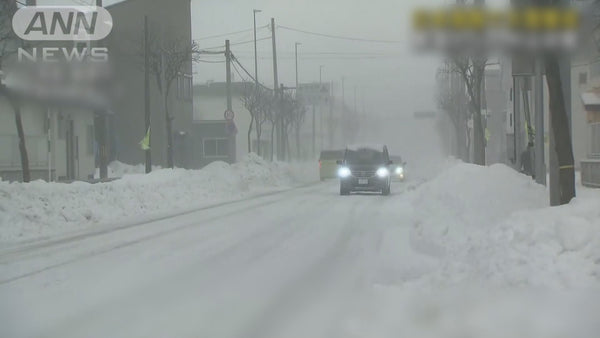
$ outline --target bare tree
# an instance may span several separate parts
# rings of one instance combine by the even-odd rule
[[[256,153],[260,155],[261,153],[261,146],[262,128],[265,122],[268,120],[270,112],[273,108],[273,98],[271,92],[264,88],[261,87],[255,88],[253,84],[251,88],[246,87],[241,99],[242,103],[251,116],[250,124],[247,132],[248,152],[252,152],[251,139],[251,135],[254,128],[257,140],[257,146]]]
[[[263,88],[259,92],[260,98],[259,103],[260,101],[258,113],[255,117],[256,123],[257,149],[257,153],[262,156],[261,143],[262,133],[264,124],[268,121],[270,115],[272,115],[275,107],[275,101],[274,101],[270,91]]]
[[[0,74],[2,74],[4,62],[8,57],[16,53],[17,49],[22,45],[21,41],[16,35],[12,29],[12,17],[18,8],[15,1],[3,0],[0,3]],[[19,143],[19,149],[21,161],[22,178],[23,182],[29,182],[31,179],[28,156],[24,131],[21,114],[19,99],[11,93],[5,85],[0,82],[0,95],[5,97],[9,102],[13,110]]]
[[[277,95],[271,95],[270,100],[269,109],[264,111],[264,119],[269,122],[271,126],[270,139],[270,161],[273,161],[274,157],[274,143],[276,127],[278,124],[279,119],[278,108],[279,101]]]
[[[281,117],[283,120],[283,141],[287,154],[287,158],[290,159],[291,157],[289,137],[291,128],[296,131],[296,141],[297,151],[299,152],[300,139],[299,138],[299,130],[304,120],[306,112],[306,107],[289,93],[285,93],[282,97],[281,106]]]
[[[150,71],[154,77],[159,91],[163,99],[167,142],[167,166],[173,169],[174,165],[172,127],[172,123],[175,117],[170,114],[169,99],[175,81],[183,72],[186,66],[191,63],[198,61],[200,56],[200,49],[196,42],[177,37],[173,37],[167,32],[160,34],[156,24],[149,33],[149,43],[148,50],[150,51],[149,60],[149,65]],[[141,55],[143,55],[145,49],[142,43]]]
[[[483,124],[483,118],[481,113],[482,105],[482,87],[487,58],[483,56],[454,56],[451,61],[453,71],[457,72],[461,77],[464,83],[468,99],[468,105],[473,123],[473,163],[480,165],[485,165],[485,136]]]
[[[250,122],[247,133],[247,147],[248,153],[252,152],[251,138],[251,134],[254,127],[255,117],[258,113],[259,105],[259,96],[253,86],[250,90],[247,86],[244,92],[240,99],[246,110],[250,113],[250,118],[251,116]]]
[[[467,126],[469,114],[468,108],[466,105],[467,100],[464,83],[457,73],[450,72],[447,62],[443,67],[439,68],[436,76],[437,84],[437,92],[436,94],[438,107],[446,113],[450,120],[454,130],[456,145],[456,152],[454,155],[466,162],[469,160],[470,137]]]

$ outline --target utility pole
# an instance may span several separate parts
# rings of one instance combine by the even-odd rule
[[[280,92],[279,90],[280,98],[280,121],[279,125],[280,133],[280,155],[279,160],[284,160],[285,158],[286,149],[287,145],[286,141],[287,139],[286,134],[284,131],[284,85],[280,83]]]
[[[226,69],[226,96],[227,110],[230,111],[232,110],[232,106],[231,85],[231,61],[230,42],[229,40],[225,40],[225,47]]]
[[[145,130],[146,135],[149,135],[148,149],[145,150],[145,172],[150,174],[152,165],[151,156],[151,135],[150,131],[151,125],[150,100],[149,85],[149,47],[148,24],[148,17],[144,15],[144,98],[145,120]]]
[[[277,67],[276,46],[275,23],[274,18],[271,18],[272,41],[273,63],[274,85],[274,94],[276,101],[279,97],[280,104],[279,105],[280,110],[278,115],[280,115],[276,118],[277,124],[277,133],[278,137],[277,156],[279,160],[282,155],[282,139],[283,132],[282,105],[282,92],[277,91],[279,87],[278,78]],[[272,148],[275,145],[271,145]]]
[[[323,148],[323,141],[324,143],[323,137],[324,133],[323,132],[324,118],[322,108],[323,104],[322,99],[322,95],[321,95],[323,87],[322,84],[322,70],[324,66],[320,64],[319,69],[319,94],[318,98],[319,110],[320,132],[320,145],[321,151]]]
[[[316,152],[316,116],[315,109],[316,111],[315,105],[313,102],[312,109],[312,155],[314,156]]]
[[[329,149],[333,147],[333,116],[334,101],[333,88],[333,80],[330,81],[329,100],[329,108],[328,129],[328,141]]]
[[[545,133],[544,128],[543,89],[543,82],[542,59],[538,57],[535,61],[535,75],[534,79],[535,99],[535,152],[534,150],[535,158],[535,179],[538,184],[546,185],[545,149],[545,142],[544,137]]]
[[[295,42],[295,76],[296,92],[297,92],[299,88],[298,73],[298,46],[302,44],[298,42]]]
[[[256,21],[256,13],[260,13],[261,11],[262,10],[253,9],[254,29],[254,46],[255,76],[255,88],[257,92],[258,90],[258,72],[257,53],[257,42]]]
[[[346,129],[347,125],[347,121],[345,111],[345,79],[342,75],[341,83],[342,87],[342,95],[341,110],[341,114],[342,118],[340,121],[342,125],[342,135],[343,141],[346,145],[347,141],[347,135],[348,133]]]
[[[342,75],[341,82],[342,88],[342,113],[344,112],[345,104],[345,79]]]
[[[355,84],[354,89],[354,113],[358,112],[357,111],[357,87]]]
[[[99,171],[101,179],[108,179],[108,167],[107,169],[108,162],[107,139],[107,130],[106,111],[97,110],[95,115],[96,115],[95,121],[97,125],[96,129],[99,154]],[[96,7],[103,7],[103,0],[96,0]],[[36,1],[31,1],[32,5],[36,5]],[[98,47],[101,42],[97,42]],[[28,5],[30,4],[30,1],[27,1]]]
[[[549,82],[553,80],[553,76],[549,73],[548,62],[545,66],[549,89],[550,111],[549,154],[549,172],[550,180],[549,184],[550,198],[550,205],[555,206],[567,203],[568,195],[569,192],[562,189],[569,189],[572,187],[561,186],[561,175],[574,175],[574,162],[572,156],[572,149],[571,150],[571,158],[563,163],[559,163],[559,158],[556,149],[557,144],[556,142],[553,124],[561,122],[553,121],[552,101],[559,98],[553,98],[552,95],[558,96],[558,93],[552,93],[552,89]],[[571,108],[571,90],[570,71],[571,67],[569,57],[564,56],[559,58],[555,56],[559,74],[565,112],[568,126],[566,126],[570,139],[568,144],[572,147]],[[559,145],[566,148],[565,141]],[[573,190],[573,197],[575,192]]]

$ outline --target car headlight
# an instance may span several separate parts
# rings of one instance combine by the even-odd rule
[[[404,172],[403,167],[396,167],[395,172],[398,175],[402,175]]]
[[[377,176],[381,178],[386,177],[389,175],[389,170],[387,168],[381,167],[383,168],[379,168],[376,172]]]
[[[340,167],[338,170],[338,176],[342,178],[345,178],[350,176],[351,174],[351,172],[349,168],[345,167]]]

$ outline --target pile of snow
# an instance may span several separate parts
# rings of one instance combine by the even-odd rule
[[[414,194],[412,203],[415,209],[411,237],[411,246],[421,253],[440,259],[441,267],[430,276],[432,285],[469,282],[502,287],[513,286],[540,287],[555,289],[566,289],[583,286],[600,286],[600,191],[587,192],[567,205],[556,207],[548,207],[548,193],[546,188],[533,182],[530,178],[500,164],[484,167],[465,164],[459,164],[446,171],[435,179],[421,186]]]
[[[404,197],[408,207],[399,207],[394,217],[401,220],[396,228],[387,228],[381,250],[380,269],[362,310],[349,320],[348,336],[375,337],[504,337],[537,338],[562,337],[595,338],[600,330],[597,314],[600,308],[600,190],[580,189],[577,197],[570,204],[557,207],[548,207],[548,191],[528,178],[503,165],[483,167],[460,163],[452,166],[432,180],[420,185]],[[402,241],[409,243],[410,250],[403,249]],[[406,220],[410,220],[409,231],[404,231]]]
[[[473,237],[486,234],[499,221],[515,211],[544,207],[547,203],[546,191],[543,186],[537,184],[529,178],[504,165],[498,164],[486,167],[458,162],[430,181],[420,186],[412,195],[413,217],[412,244],[416,249],[435,256],[444,256],[450,250],[462,247]]]
[[[125,175],[138,174],[145,174],[145,164],[130,165],[119,161],[112,161],[107,167],[107,173],[109,178],[119,178]],[[96,179],[100,178],[99,168],[96,168],[94,176]],[[163,168],[161,166],[153,165],[151,170],[155,171]]]
[[[83,182],[75,182],[71,184],[49,183],[38,181],[25,184],[19,183],[0,182],[0,242],[14,242],[50,236],[81,229],[100,223],[107,223],[131,216],[182,211],[221,201],[234,199],[267,190],[282,189],[310,181],[314,181],[318,174],[315,165],[310,172],[294,170],[293,165],[282,163],[270,163],[251,153],[242,161],[232,165],[222,162],[214,162],[199,170],[171,169],[162,169],[154,171],[149,174],[124,174],[121,179],[105,183],[91,184]],[[141,167],[135,166],[135,173]]]

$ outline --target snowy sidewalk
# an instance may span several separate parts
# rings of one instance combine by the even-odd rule
[[[33,240],[45,239],[115,223],[120,224],[148,220],[191,210],[212,204],[243,198],[266,192],[286,189],[305,183],[318,181],[317,165],[302,163],[298,164],[274,163],[267,162],[252,153],[241,162],[231,165],[221,162],[214,162],[200,170],[170,169],[158,169],[147,175],[137,173],[137,168],[116,163],[111,170],[112,177],[124,175],[121,179],[111,182],[91,184],[82,182],[67,184],[38,181],[27,184],[0,182],[0,243],[11,244]]]

